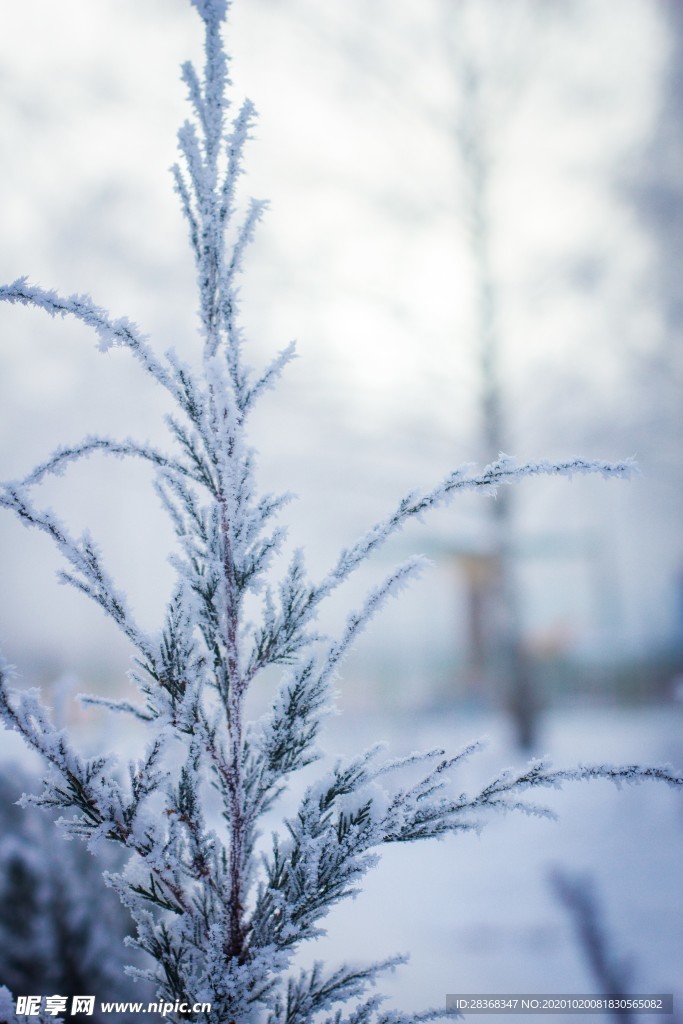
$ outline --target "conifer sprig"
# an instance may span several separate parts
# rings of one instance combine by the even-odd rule
[[[256,850],[260,831],[293,774],[320,758],[320,729],[333,704],[332,681],[350,647],[375,614],[422,568],[415,558],[388,574],[348,617],[339,638],[322,635],[315,625],[320,604],[405,524],[470,489],[493,495],[496,488],[529,476],[586,473],[625,477],[633,463],[574,460],[520,464],[504,455],[480,472],[464,466],[424,494],[409,493],[390,514],[342,552],[330,572],[316,583],[308,577],[302,552],[295,552],[278,580],[270,567],[286,541],[285,530],[274,523],[291,496],[260,494],[246,428],[247,416],[295,354],[290,344],[259,374],[244,364],[236,281],[264,203],[252,199],[240,216],[237,188],[255,110],[247,101],[230,124],[228,61],[221,36],[229,4],[223,0],[192,0],[205,25],[205,68],[182,67],[193,115],[178,133],[181,160],[172,172],[194,255],[200,304],[201,369],[190,369],[170,350],[161,359],[128,319],[114,319],[84,295],[65,298],[20,279],[0,289],[0,300],[40,307],[52,315],[72,316],[95,330],[102,352],[117,344],[128,348],[148,374],[172,397],[176,411],[166,419],[174,455],[145,444],[87,435],[80,443],[60,448],[19,481],[0,484],[0,506],[52,539],[69,566],[59,577],[96,602],[132,644],[136,656],[132,674],[143,703],[84,696],[84,701],[136,716],[148,733],[140,757],[122,766],[113,755],[83,758],[65,732],[56,729],[36,692],[11,689],[11,671],[0,663],[0,715],[49,765],[42,794],[26,800],[63,811],[62,828],[95,848],[103,840],[115,843],[131,855],[126,869],[107,878],[136,921],[135,945],[148,955],[148,968],[130,971],[155,983],[159,1000],[211,1004],[210,1024],[261,1019],[271,1024],[406,1024],[445,1016],[443,1009],[408,1015],[381,1011],[381,996],[367,993],[379,975],[401,963],[401,957],[366,967],[289,971],[300,945],[320,935],[329,908],[355,891],[385,843],[414,841],[483,827],[492,811],[550,812],[521,798],[527,790],[592,778],[634,782],[652,779],[680,787],[683,780],[668,768],[598,765],[559,770],[537,761],[519,773],[503,772],[473,797],[449,793],[460,763],[479,749],[474,743],[453,757],[440,750],[382,762],[378,748],[332,767],[304,792],[295,815],[284,819],[263,856]],[[145,460],[155,473],[155,487],[176,534],[175,585],[157,635],[141,631],[89,533],[75,538],[52,512],[38,507],[32,494],[47,478],[96,453]],[[275,665],[283,671],[268,714],[255,723],[245,720],[246,693]],[[244,612],[247,595],[260,602],[261,617],[250,625]]]

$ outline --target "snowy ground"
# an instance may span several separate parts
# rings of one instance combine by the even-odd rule
[[[683,1003],[683,883],[683,798],[662,785],[652,784],[617,790],[608,783],[573,784],[560,791],[541,792],[542,799],[560,815],[558,823],[514,814],[492,820],[481,834],[387,849],[360,896],[337,907],[328,920],[328,935],[308,951],[308,959],[366,961],[409,951],[410,963],[385,980],[390,1005],[410,1010],[443,1005],[447,993],[594,993],[598,991],[574,937],[571,920],[551,890],[547,876],[553,867],[589,874],[595,883],[614,953],[630,960],[632,993],[676,992],[679,1017]],[[582,762],[639,762],[683,764],[683,707],[554,711],[545,719],[540,753],[549,752],[558,767]],[[524,762],[512,749],[504,722],[493,717],[467,716],[454,712],[431,716],[341,716],[331,722],[324,744],[332,753],[351,754],[379,740],[388,740],[391,755],[442,745],[451,751],[486,733],[491,743],[460,772],[457,789],[471,791],[506,766]],[[15,736],[2,733],[1,758],[26,760]],[[562,1015],[560,1021],[591,1021],[603,1017]],[[483,1022],[505,1019],[488,1015],[468,1018]],[[645,1020],[667,1020],[671,1017],[641,1017]]]

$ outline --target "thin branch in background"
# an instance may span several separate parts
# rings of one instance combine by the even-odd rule
[[[586,875],[575,874],[555,868],[550,875],[550,883],[555,894],[570,916],[578,945],[599,992],[626,999],[632,986],[634,970],[629,961],[617,957],[613,948],[613,941],[606,930],[594,882]],[[617,1014],[623,1020],[635,1020],[635,1015],[626,1009]]]

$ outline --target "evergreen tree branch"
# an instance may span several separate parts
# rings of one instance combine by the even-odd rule
[[[129,714],[141,721],[148,722],[153,721],[155,716],[146,713],[140,708],[127,701],[113,700],[92,694],[78,694],[77,698],[83,705],[103,707],[113,712],[120,713]]]
[[[470,474],[470,465],[456,469],[432,490],[425,493],[411,492],[402,499],[392,514],[371,528],[351,547],[343,551],[334,569],[311,593],[310,602],[314,606],[346,580],[351,573],[411,519],[419,518],[427,511],[439,507],[460,491],[473,490],[495,497],[499,485],[516,482],[526,477],[543,475],[564,476],[599,474],[605,477],[627,478],[635,471],[635,462],[631,459],[614,462],[576,458],[553,462],[542,460],[517,465],[512,457],[501,455],[500,459],[490,464],[480,474]]]
[[[397,956],[365,967],[355,968],[344,966],[331,973],[324,973],[324,963],[316,961],[312,968],[302,970],[297,977],[289,977],[285,996],[276,998],[272,1013],[268,1017],[268,1024],[309,1024],[319,1014],[337,1003],[362,996],[369,985],[374,985],[379,975],[407,962],[406,956]]]
[[[128,348],[153,378],[172,395],[181,406],[185,407],[184,397],[166,370],[154,355],[145,338],[131,321],[124,317],[114,320],[100,307],[96,306],[88,296],[75,294],[63,299],[55,292],[31,285],[25,276],[8,285],[0,286],[0,300],[42,308],[52,316],[59,315],[63,317],[69,315],[94,328],[100,340],[100,351],[105,352],[113,346],[118,345]]]
[[[24,525],[31,526],[48,535],[78,575],[72,575],[63,571],[59,573],[59,579],[72,585],[98,604],[109,615],[138,650],[149,660],[153,660],[151,641],[139,628],[134,621],[123,594],[117,591],[112,581],[102,564],[97,547],[86,532],[78,542],[71,537],[64,526],[50,510],[37,510],[19,486],[4,484],[0,493],[0,506],[12,511]]]
[[[104,437],[88,436],[76,445],[59,447],[49,459],[35,467],[30,473],[20,481],[19,486],[26,487],[38,484],[48,475],[61,475],[67,466],[91,455],[96,452],[100,452],[118,457],[133,457],[147,461],[155,466],[174,471],[205,486],[206,480],[194,471],[177,460],[162,453],[148,445],[138,443],[130,439],[120,442]]]

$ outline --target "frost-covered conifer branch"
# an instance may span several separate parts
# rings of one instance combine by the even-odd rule
[[[365,968],[345,968],[326,974],[323,962],[316,962],[311,970],[303,969],[298,977],[289,979],[285,996],[276,997],[272,1013],[268,1016],[268,1024],[306,1024],[320,1013],[327,1010],[336,1003],[345,1002],[354,997],[362,996],[369,984],[374,985],[379,974],[389,971],[406,962],[406,957],[398,956]]]
[[[273,387],[286,367],[296,356],[296,344],[292,342],[284,348],[264,371],[258,379],[250,386],[245,398],[243,409],[245,414],[251,409],[263,392]]]
[[[301,944],[320,935],[329,908],[355,891],[385,843],[413,841],[482,827],[492,812],[511,810],[550,815],[522,798],[526,790],[589,779],[636,782],[650,779],[681,787],[681,777],[665,768],[599,765],[557,770],[540,761],[517,773],[504,771],[475,796],[451,796],[452,776],[477,743],[450,757],[442,749],[381,762],[378,747],[320,774],[259,860],[258,833],[294,773],[322,757],[318,745],[323,720],[333,707],[333,678],[362,629],[422,566],[416,558],[392,571],[348,617],[338,638],[321,635],[314,624],[321,602],[403,525],[468,489],[494,494],[497,486],[535,475],[590,473],[626,477],[633,464],[579,460],[517,464],[505,455],[478,473],[465,466],[428,492],[408,494],[393,512],[342,553],[331,572],[316,584],[308,578],[302,553],[296,551],[277,579],[271,561],[283,549],[285,530],[273,522],[291,496],[260,494],[245,426],[248,414],[293,357],[291,344],[259,373],[245,367],[236,279],[264,204],[253,199],[239,215],[236,189],[255,111],[246,101],[229,124],[228,65],[221,34],[228,7],[226,0],[192,0],[205,26],[203,72],[188,64],[182,68],[193,116],[179,131],[180,164],[172,170],[196,263],[203,356],[199,372],[182,363],[171,350],[159,361],[143,336],[127,319],[114,320],[85,296],[63,298],[21,280],[0,289],[0,298],[74,316],[96,330],[103,349],[124,344],[172,397],[177,410],[165,420],[180,455],[166,455],[150,445],[92,437],[58,450],[19,482],[1,486],[0,505],[51,537],[71,568],[60,577],[97,602],[133,645],[137,656],[131,675],[145,704],[90,696],[84,702],[138,717],[148,736],[142,756],[117,769],[114,757],[82,758],[55,727],[35,694],[10,691],[7,670],[0,665],[0,714],[50,765],[44,793],[34,801],[70,812],[62,827],[95,846],[102,837],[123,847],[132,855],[126,869],[107,878],[137,922],[135,944],[149,956],[150,967],[130,973],[153,980],[163,1001],[211,1002],[211,1024],[267,1020],[272,1024],[405,1024],[444,1017],[442,1009],[407,1015],[381,1011],[381,996],[366,993],[379,974],[399,963],[400,958],[365,967],[287,972]],[[29,498],[29,489],[94,452],[145,459],[154,469],[156,490],[175,531],[178,547],[171,560],[177,579],[158,635],[146,636],[138,627],[88,534],[75,540],[52,512],[38,509]],[[284,670],[267,715],[248,723],[244,705],[250,686],[271,685],[267,668]]]
[[[474,743],[454,757],[446,757],[439,750],[374,767],[376,749],[342,767],[338,766],[306,792],[295,817],[286,821],[288,836],[284,839],[275,834],[271,856],[266,861],[267,880],[261,885],[250,929],[251,936],[261,944],[269,942],[287,948],[319,934],[319,922],[331,905],[355,893],[357,881],[377,859],[373,852],[383,844],[432,838],[463,831],[480,830],[488,820],[489,812],[519,811],[551,818],[555,815],[550,809],[519,799],[519,795],[532,788],[560,788],[564,782],[602,779],[618,784],[658,780],[680,789],[683,785],[683,776],[667,766],[609,765],[582,765],[568,769],[553,769],[547,761],[534,761],[518,774],[506,769],[472,798],[463,794],[455,800],[442,795],[450,782],[452,769],[479,748]],[[437,764],[412,787],[388,793],[378,785],[378,780],[409,766],[437,759]]]
[[[320,582],[298,592],[297,624],[300,629],[315,617],[319,605],[379,548],[412,519],[419,519],[425,512],[437,508],[452,498],[455,493],[466,490],[478,490],[494,497],[498,486],[512,483],[529,476],[548,475],[600,474],[606,477],[629,477],[636,466],[632,459],[614,462],[576,458],[554,462],[543,460],[517,465],[515,459],[502,455],[500,459],[486,467],[480,474],[472,473],[470,465],[454,471],[432,490],[422,494],[411,492],[402,499],[393,513],[375,525],[349,548],[342,551],[334,569]],[[262,638],[261,649],[265,642]]]
[[[1,1024],[25,1024],[26,1016],[17,1016],[14,1011],[15,1007],[15,1002],[13,994],[4,984],[0,988],[0,1020]],[[64,1018],[55,1016],[51,1014],[46,1013],[42,1011],[31,1018],[36,1024],[64,1024]]]
[[[650,780],[660,781],[678,789],[683,788],[683,774],[675,772],[670,765],[655,766],[598,764],[582,765],[567,769],[554,769],[548,760],[533,760],[522,772],[514,773],[510,768],[502,772],[474,797],[460,796],[456,801],[445,798],[434,799],[434,795],[445,788],[446,780],[443,776],[455,762],[450,759],[440,763],[436,769],[408,792],[396,794],[391,802],[384,841],[409,841],[437,836],[452,831],[479,829],[482,825],[481,813],[492,811],[516,811],[554,819],[554,811],[518,798],[519,794],[535,788],[559,788],[566,782],[601,780],[611,781],[618,787],[622,784],[636,784]],[[473,744],[468,751],[476,749]]]
[[[49,459],[35,467],[20,483],[19,487],[28,487],[41,483],[47,475],[61,475],[68,466],[96,452],[100,452],[118,457],[132,457],[141,459],[161,468],[172,469],[202,485],[206,483],[205,478],[189,467],[146,444],[140,444],[131,439],[120,442],[107,438],[88,436],[76,445],[58,448]]]
[[[167,427],[187,458],[195,468],[196,474],[194,478],[208,489],[212,494],[216,494],[216,486],[212,471],[211,463],[206,456],[200,435],[196,432],[187,428],[172,416],[166,416],[166,423]]]
[[[104,309],[95,305],[88,296],[75,294],[63,299],[54,291],[30,285],[26,277],[16,279],[11,285],[0,286],[0,300],[42,308],[52,316],[58,315],[63,316],[71,315],[85,324],[94,328],[100,340],[99,349],[104,352],[116,345],[127,347],[156,381],[169,391],[177,401],[184,405],[183,395],[175,385],[168,373],[154,355],[145,338],[131,321],[124,317],[113,321]]]
[[[495,497],[496,489],[502,484],[509,484],[530,476],[546,475],[571,477],[575,475],[599,474],[605,477],[628,478],[636,467],[633,459],[611,462],[578,458],[553,462],[543,460],[517,464],[515,459],[502,454],[499,459],[489,465],[480,473],[472,473],[471,465],[457,468],[434,488],[426,493],[410,492],[399,503],[393,513],[375,525],[350,548],[343,550],[335,567],[319,585],[311,597],[311,603],[316,604],[344,581],[363,562],[411,519],[419,519],[425,512],[438,508],[460,491],[473,490]]]
[[[11,692],[7,686],[7,669],[0,666],[0,714],[6,727],[18,732],[29,746],[43,757],[53,770],[53,775],[46,782],[45,792],[39,798],[30,798],[31,802],[46,806],[77,810],[79,816],[67,824],[73,834],[84,836],[102,827],[106,822],[112,838],[116,832],[116,823],[108,820],[107,810],[115,807],[120,811],[122,804],[120,791],[113,772],[114,759],[105,757],[83,760],[72,748],[64,731],[57,731],[49,720],[45,709],[39,699],[39,691]]]
[[[128,701],[114,700],[91,694],[78,694],[77,696],[82,705],[99,706],[118,713],[129,714],[137,718],[141,721],[150,722],[154,716],[147,714],[142,710]]]
[[[271,711],[258,726],[248,731],[243,759],[250,820],[271,806],[281,789],[286,776],[319,758],[315,744],[322,722],[331,709],[330,680],[356,638],[390,596],[394,595],[423,568],[424,559],[412,559],[392,572],[382,584],[370,593],[363,607],[349,615],[344,632],[339,640],[327,643],[327,649],[321,659],[311,655],[303,661],[298,671],[284,677]],[[300,635],[289,638],[290,651],[324,641],[322,637]],[[270,650],[270,663],[286,661],[281,648]],[[296,579],[300,563],[296,559],[292,570]]]
[[[62,581],[70,584],[101,606],[139,651],[148,658],[152,657],[150,641],[135,623],[124,596],[116,588],[102,564],[99,552],[94,542],[86,532],[78,541],[70,536],[66,528],[50,510],[39,510],[31,502],[19,485],[5,485],[0,489],[0,506],[12,511],[24,525],[31,526],[48,535],[77,575],[61,571],[59,577]]]

